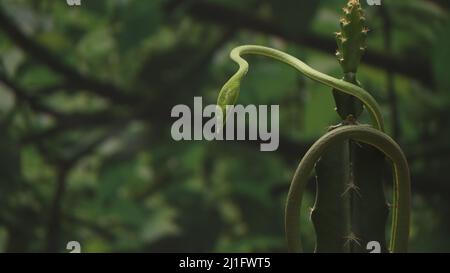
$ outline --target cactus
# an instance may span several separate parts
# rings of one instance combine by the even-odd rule
[[[371,95],[362,88],[356,77],[358,67],[366,47],[367,30],[362,8],[358,0],[349,0],[343,11],[344,15],[340,21],[341,31],[335,34],[338,47],[336,55],[344,73],[343,79],[337,79],[316,70],[289,54],[270,48],[252,45],[242,46],[233,49],[229,56],[240,66],[238,70],[225,84],[219,94],[218,101],[218,109],[222,109],[221,119],[226,119],[226,105],[233,105],[238,98],[241,81],[248,70],[248,63],[240,56],[246,54],[262,55],[288,64],[309,78],[330,87],[335,99],[337,113],[342,119],[342,123],[330,127],[327,133],[314,143],[301,160],[293,177],[286,202],[285,221],[286,236],[289,250],[294,252],[302,251],[300,236],[300,210],[303,194],[309,177],[314,168],[317,178],[317,193],[316,200],[311,216],[316,233],[316,252],[364,252],[366,244],[371,241],[378,241],[383,252],[406,252],[408,243],[410,207],[410,181],[409,168],[405,157],[399,145],[384,132],[383,119],[378,105]],[[383,169],[386,157],[392,162],[394,174],[391,235],[389,248],[385,242],[385,229],[388,212],[383,189],[382,178]],[[357,120],[364,108],[371,114],[372,126],[359,124]]]
[[[335,152],[324,154],[317,164],[316,171],[318,188],[317,199],[311,217],[316,227],[325,226],[339,227],[341,231],[339,235],[341,240],[337,241],[326,239],[330,234],[329,230],[316,229],[318,240],[316,252],[365,252],[367,243],[371,241],[378,241],[383,252],[387,251],[385,239],[385,227],[388,214],[387,207],[383,190],[382,176],[384,164],[384,157],[380,152],[365,144],[352,141],[340,143],[340,149],[334,148]],[[365,22],[364,14],[359,1],[350,1],[343,10],[343,16],[340,21],[341,32],[335,33],[338,48],[336,55],[344,74],[343,80],[361,86],[356,77],[359,64],[366,48],[367,29]],[[360,115],[363,109],[361,102],[354,97],[333,90],[337,113],[344,121],[350,119],[354,122]],[[325,216],[333,213],[337,206],[347,208],[346,218],[331,218],[324,220]],[[341,166],[335,165],[333,169],[334,176],[330,176],[330,168],[321,167],[329,162],[340,162]],[[340,190],[338,191],[330,187],[329,184],[340,184]],[[327,207],[327,203],[333,203],[335,206]],[[342,249],[342,239],[347,247]],[[321,199],[333,200],[325,202]]]
[[[347,5],[343,10],[344,14],[340,21],[341,31],[335,33],[338,48],[336,54],[336,56],[341,66],[344,73],[344,80],[359,85],[356,79],[356,75],[358,66],[366,48],[366,41],[368,29],[365,25],[365,17],[359,1],[349,1]],[[357,119],[363,110],[362,103],[355,98],[333,90],[333,94],[336,104],[336,110],[342,119],[346,119],[348,115],[351,115]]]

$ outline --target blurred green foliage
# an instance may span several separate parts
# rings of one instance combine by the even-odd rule
[[[288,185],[297,164],[309,145],[340,117],[335,113],[331,91],[298,75],[287,67],[262,58],[250,57],[250,73],[243,84],[239,103],[280,104],[280,150],[272,153],[260,152],[256,142],[174,142],[170,136],[170,109],[178,103],[192,105],[194,96],[203,96],[205,104],[214,102],[220,88],[237,67],[227,56],[232,47],[243,44],[258,44],[275,47],[295,55],[322,72],[341,78],[339,65],[334,56],[335,45],[333,33],[339,29],[338,20],[344,0],[314,1],[249,1],[129,0],[83,1],[81,7],[70,7],[63,1],[1,0],[0,18],[0,252],[65,251],[66,242],[73,240],[80,241],[83,252],[171,252],[175,251],[222,252],[285,252],[283,212]],[[388,128],[400,127],[396,139],[404,149],[411,164],[413,189],[413,214],[410,250],[421,252],[450,252],[450,185],[448,175],[450,164],[450,84],[448,74],[450,60],[449,1],[401,0],[384,0],[381,7],[364,5],[370,29],[367,54],[360,69],[360,81],[382,105]],[[305,250],[312,251],[314,246],[314,232],[307,213],[303,213]],[[307,212],[314,201],[314,188],[312,184],[303,209]],[[386,188],[390,188],[390,175],[386,173]]]

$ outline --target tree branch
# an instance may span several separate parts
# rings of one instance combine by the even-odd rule
[[[61,214],[63,200],[66,190],[67,182],[67,178],[70,172],[79,161],[93,152],[101,144],[112,136],[122,131],[122,125],[118,125],[94,141],[90,143],[78,151],[74,153],[71,157],[66,159],[62,158],[56,162],[51,162],[52,163],[57,165],[57,174],[56,187],[51,204],[49,218],[47,227],[46,244],[46,252],[57,252],[59,248],[61,228]],[[53,161],[53,159],[49,160]]]
[[[35,97],[31,95],[7,77],[2,73],[0,73],[0,81],[14,93],[16,99],[23,102],[27,103],[32,109],[39,112],[43,112],[49,114],[53,116],[58,117],[62,116],[62,114],[55,110],[40,103],[38,98]]]
[[[130,103],[138,101],[136,98],[132,97],[115,85],[95,79],[83,74],[75,68],[63,62],[61,57],[55,55],[49,50],[25,35],[16,25],[13,21],[6,13],[2,6],[0,4],[0,29],[19,47],[35,59],[44,64],[56,73],[60,74],[66,78],[73,86],[81,89],[85,89],[99,96],[115,101],[123,103]]]

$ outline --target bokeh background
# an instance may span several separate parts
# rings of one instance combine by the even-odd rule
[[[243,44],[258,44],[275,47],[293,54],[320,71],[339,77],[343,76],[334,55],[336,47],[333,32],[339,30],[338,20],[345,0],[298,1],[238,0],[193,1],[185,0],[81,0],[81,7],[69,7],[64,0],[0,0],[0,252],[66,252],[67,241],[80,241],[83,252],[286,252],[283,222],[283,209],[289,183],[297,164],[308,147],[331,125],[339,122],[330,89],[305,78],[286,66],[261,57],[249,57],[251,69],[243,84],[239,104],[280,104],[280,148],[275,152],[259,152],[259,142],[210,142],[204,141],[174,142],[170,136],[170,128],[175,119],[170,117],[171,108],[178,103],[193,105],[193,96],[202,96],[205,104],[214,103],[222,85],[237,68],[227,55],[233,47]],[[450,43],[449,0],[382,0],[382,6],[369,6],[363,1],[369,27],[368,51],[359,70],[359,79],[381,105],[389,133],[400,143],[410,162],[412,174],[413,204],[411,252],[450,252],[450,76]],[[304,237],[307,251],[313,251],[315,236],[307,212],[314,202],[313,182],[304,204]]]

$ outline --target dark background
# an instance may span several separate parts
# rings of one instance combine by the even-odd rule
[[[280,149],[275,152],[259,152],[259,142],[174,142],[170,136],[171,108],[178,103],[193,105],[193,96],[203,96],[204,103],[214,103],[222,85],[237,67],[228,57],[230,49],[241,44],[259,44],[278,48],[293,54],[320,71],[338,77],[342,76],[335,54],[334,32],[339,30],[339,17],[345,0],[300,1],[296,0],[275,1],[237,0],[193,1],[83,0],[80,7],[70,7],[63,1],[2,0],[0,8],[0,252],[66,252],[66,243],[73,240],[80,241],[83,252],[170,252],[174,251],[219,252],[283,252],[287,250],[284,238],[283,211],[288,186],[296,166],[308,147],[333,124],[339,123],[330,89],[310,81],[288,67],[264,58],[250,57],[250,72],[243,84],[239,104],[280,104]],[[359,72],[359,79],[381,105],[389,133],[404,149],[411,166],[413,198],[411,252],[450,252],[450,78],[448,72],[450,65],[449,1],[443,0],[383,0],[381,7],[369,6],[363,1],[369,27],[368,49]],[[307,213],[303,213],[305,246],[307,251],[313,251],[314,233]],[[314,203],[312,190],[305,198],[304,212]]]

